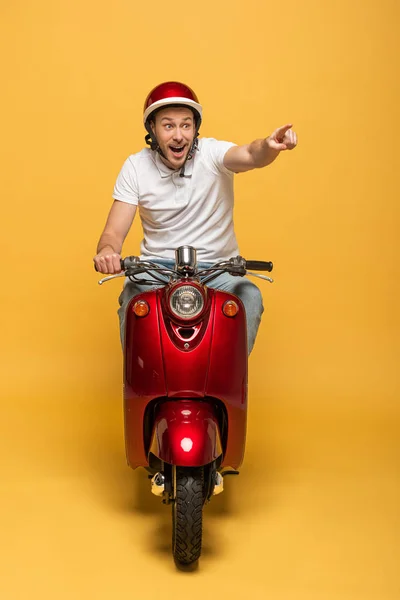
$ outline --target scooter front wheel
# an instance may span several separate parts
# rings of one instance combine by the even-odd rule
[[[181,564],[189,565],[197,561],[201,555],[202,539],[202,516],[204,500],[204,471],[203,467],[178,467],[173,467],[174,502],[172,504],[172,548],[174,557],[177,562]]]

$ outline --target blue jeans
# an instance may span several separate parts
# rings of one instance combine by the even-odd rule
[[[254,283],[245,277],[233,276],[227,273],[223,273],[206,285],[211,288],[225,291],[233,294],[239,297],[244,305],[246,314],[248,347],[248,355],[252,351],[264,309],[260,290]],[[128,304],[133,297],[140,293],[163,286],[155,281],[154,285],[143,285],[131,281],[127,278],[122,292],[119,297],[120,308],[118,310],[120,325],[121,342],[123,346],[125,323],[125,315]],[[159,259],[151,261],[165,267],[173,268],[175,264],[173,260],[163,260]],[[198,262],[198,269],[211,267],[212,263]],[[139,279],[152,279],[148,274],[144,273],[136,276]],[[166,282],[170,279],[166,276],[162,276]]]

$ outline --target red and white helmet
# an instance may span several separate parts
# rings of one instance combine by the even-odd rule
[[[163,107],[174,105],[180,105],[189,107],[195,112],[196,128],[198,130],[200,126],[202,118],[202,107],[199,103],[197,96],[192,89],[184,84],[177,82],[165,82],[155,87],[147,96],[144,106],[144,112],[143,119],[147,130],[149,118],[153,112]]]

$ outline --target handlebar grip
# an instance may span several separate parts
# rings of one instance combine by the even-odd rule
[[[271,272],[273,269],[273,264],[272,262],[262,261],[258,261],[246,260],[246,269],[251,270],[266,271]]]

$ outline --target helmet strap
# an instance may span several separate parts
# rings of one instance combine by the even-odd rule
[[[195,138],[194,138],[192,146],[181,168],[180,173],[180,177],[184,177],[185,175],[185,166],[187,161],[192,160],[196,151],[198,151],[198,137],[199,133],[197,129],[196,128]]]
[[[151,150],[156,151],[166,160],[167,160],[160,147],[156,137],[151,128],[149,124],[146,124],[145,126],[148,133],[145,137],[145,142],[150,146]]]
[[[157,141],[153,141],[152,136],[150,133],[145,136],[145,141],[151,148],[151,150],[156,150],[158,146]]]

